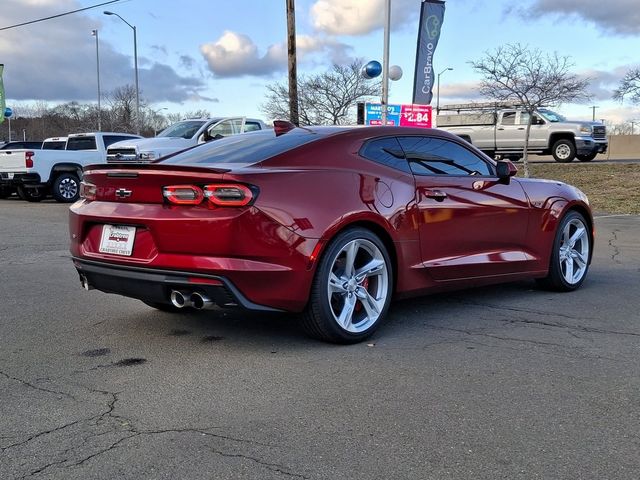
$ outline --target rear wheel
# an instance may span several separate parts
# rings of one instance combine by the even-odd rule
[[[592,153],[584,155],[577,155],[578,160],[582,162],[589,162],[593,160],[597,156],[598,152],[592,152]]]
[[[64,203],[70,203],[74,202],[79,198],[80,188],[80,181],[78,177],[75,173],[66,172],[60,174],[55,180],[53,184],[53,196],[56,201]]]
[[[0,199],[5,199],[12,195],[13,191],[13,188],[9,187],[0,187]]]
[[[550,263],[549,272],[546,278],[536,280],[543,288],[559,291],[571,291],[577,289],[583,282],[588,271],[592,245],[587,223],[583,215],[575,211],[570,211],[562,220],[556,232]]]
[[[573,161],[576,155],[576,149],[574,144],[571,140],[565,139],[561,139],[556,141],[552,149],[552,154],[554,158],[557,162],[564,163],[569,163]]]
[[[326,341],[338,343],[355,343],[363,340],[372,335],[382,322],[390,304],[393,287],[392,265],[387,250],[381,240],[370,231],[362,228],[352,228],[341,233],[330,243],[318,266],[311,292],[310,300],[303,318],[302,325],[310,336]]]

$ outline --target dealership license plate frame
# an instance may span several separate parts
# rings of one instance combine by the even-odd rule
[[[104,253],[121,256],[132,256],[134,244],[136,233],[136,227],[132,226],[104,224],[102,230],[99,247],[99,252]]]

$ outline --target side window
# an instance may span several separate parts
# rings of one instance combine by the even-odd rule
[[[233,120],[227,120],[221,122],[210,129],[210,136],[215,137],[216,135],[220,135],[224,136],[233,135],[234,131],[233,124],[232,125]]]
[[[508,112],[504,112],[502,118],[502,124],[505,125],[515,125],[516,116],[516,112],[514,111],[510,111]]]
[[[415,136],[417,137],[400,137],[399,141],[404,151],[412,172],[417,175],[454,175],[458,176],[469,175],[480,175],[489,176],[493,174],[488,164],[479,156],[464,147],[446,139]]]
[[[405,158],[401,147],[398,141],[395,137],[389,137],[371,140],[365,143],[359,152],[360,156],[376,162],[404,172],[411,173],[409,166]]]
[[[259,123],[247,121],[246,123],[245,121],[245,132],[250,132],[252,131],[261,130],[261,127]]]
[[[67,142],[67,146],[66,149],[74,151],[83,150],[96,150],[96,141],[95,137],[91,136],[92,137],[70,137]]]
[[[527,125],[529,121],[530,114],[527,112],[523,112],[520,112],[519,125]],[[534,119],[535,121],[535,116]]]
[[[118,136],[112,135],[104,135],[103,138],[105,148],[109,147],[112,144],[126,139],[127,137]]]

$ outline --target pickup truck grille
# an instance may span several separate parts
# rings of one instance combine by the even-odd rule
[[[593,138],[596,140],[605,140],[606,138],[606,127],[604,126],[594,126],[593,129]]]
[[[114,148],[108,149],[107,156],[107,163],[116,163],[133,162],[137,162],[138,160],[135,148]]]

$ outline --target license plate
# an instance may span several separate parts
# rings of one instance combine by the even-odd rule
[[[102,235],[99,248],[99,252],[125,256],[131,256],[135,237],[136,227],[112,225],[103,225]]]

